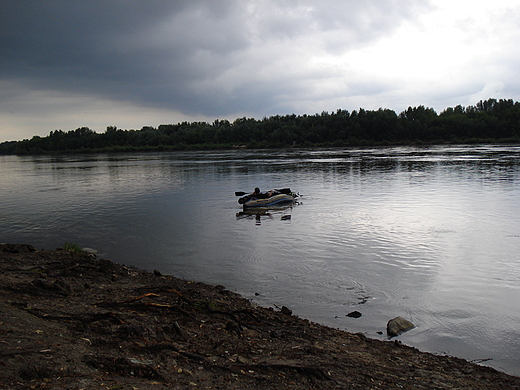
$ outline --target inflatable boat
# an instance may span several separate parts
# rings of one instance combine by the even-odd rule
[[[296,194],[292,192],[289,188],[278,190],[273,190],[266,193],[255,194],[255,193],[243,196],[238,201],[239,204],[243,205],[244,208],[262,208],[277,206],[283,206],[291,204],[295,201]],[[243,193],[235,193],[238,194],[245,194]]]

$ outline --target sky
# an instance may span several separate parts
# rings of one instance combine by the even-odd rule
[[[53,129],[67,131],[86,126],[97,132],[104,132],[107,126],[130,129],[182,122],[228,120],[244,117],[260,119],[274,115],[321,113],[325,111],[391,108],[398,114],[408,108],[422,105],[433,108],[439,113],[448,107],[475,105],[478,101],[491,98],[520,100],[520,2],[515,0],[237,0],[0,0],[0,142],[48,135]]]

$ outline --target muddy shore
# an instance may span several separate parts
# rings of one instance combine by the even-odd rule
[[[0,388],[13,389],[349,389],[520,389],[520,378],[457,358],[424,353],[395,341],[381,341],[319,325],[292,315],[289,311],[260,307],[221,286],[212,286],[121,265],[85,254],[63,251],[36,251],[28,245],[0,245]]]

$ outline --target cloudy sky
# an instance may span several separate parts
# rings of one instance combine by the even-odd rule
[[[312,114],[324,111],[389,108],[399,113],[409,106],[423,105],[434,108],[438,113],[448,107],[473,105],[480,100],[493,97],[520,100],[520,2],[516,0],[153,0],[0,0],[0,142],[48,135],[54,129],[71,130],[85,126],[102,133],[108,125],[128,129],[185,121],[233,120],[245,116],[259,119],[278,114]]]

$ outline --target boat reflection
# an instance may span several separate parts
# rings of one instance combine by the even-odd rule
[[[235,214],[238,221],[240,219],[254,220],[256,225],[261,225],[262,220],[277,220],[286,221],[291,220],[291,216],[292,206],[277,206],[279,207],[261,208],[257,208],[245,209]]]

